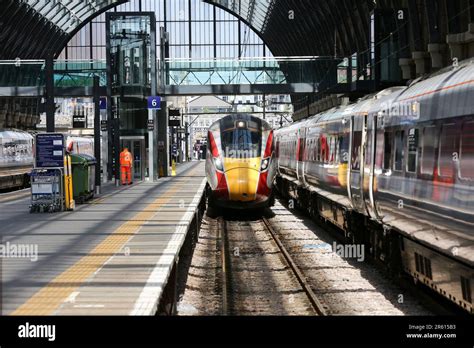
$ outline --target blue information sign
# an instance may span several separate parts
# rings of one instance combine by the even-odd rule
[[[51,133],[46,133],[42,134],[36,134],[36,167],[43,168],[64,167],[64,147],[65,147],[63,134]]]
[[[148,99],[147,105],[148,109],[157,110],[161,109],[161,97],[159,96],[149,96]]]
[[[99,100],[99,104],[100,110],[106,110],[107,108],[107,98],[103,97],[102,96]]]

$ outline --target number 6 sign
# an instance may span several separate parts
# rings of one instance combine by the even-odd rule
[[[161,97],[157,96],[150,96],[152,97],[148,97],[148,109],[157,110],[161,109]]]

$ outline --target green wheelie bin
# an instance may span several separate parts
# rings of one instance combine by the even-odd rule
[[[72,174],[73,190],[73,197],[77,204],[81,204],[90,199],[94,196],[95,188],[95,167],[96,161],[94,157],[84,154],[72,154],[71,157]]]

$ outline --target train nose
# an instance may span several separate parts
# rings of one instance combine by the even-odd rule
[[[254,201],[256,197],[259,178],[258,163],[255,163],[259,160],[254,160],[247,163],[242,162],[236,165],[231,165],[231,169],[227,163],[226,168],[230,168],[226,172],[227,181],[229,185],[229,197],[231,201],[236,201],[245,202]]]
[[[230,200],[235,201],[239,201],[244,202],[251,201],[255,200],[259,175],[259,172],[253,169],[247,168],[239,168],[230,170],[226,173],[229,184],[229,192]]]

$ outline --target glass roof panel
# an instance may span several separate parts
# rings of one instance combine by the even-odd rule
[[[273,9],[275,0],[204,0],[207,2],[223,7],[232,12],[238,15],[249,23],[256,30],[262,32],[265,28],[265,24]]]
[[[128,0],[26,0],[26,3],[34,10],[42,16],[46,18],[55,25],[65,32],[70,33],[78,27],[87,19],[105,8],[115,4],[117,5],[125,2]]]

